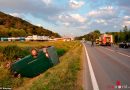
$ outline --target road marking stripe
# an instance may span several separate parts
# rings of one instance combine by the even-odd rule
[[[116,53],[118,53],[125,56],[130,57],[130,56],[119,52]]]
[[[119,52],[116,52],[119,54],[125,56],[130,57],[129,55]],[[103,46],[103,48],[113,52],[115,51],[107,48],[105,48]]]
[[[93,70],[90,60],[87,50],[85,45],[84,45],[87,58],[88,62],[88,65],[90,73],[91,80],[92,82],[93,90],[99,90],[98,84]]]

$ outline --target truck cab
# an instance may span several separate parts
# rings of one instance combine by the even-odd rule
[[[111,45],[113,42],[113,36],[109,34],[103,34],[99,37],[100,45],[105,46],[111,46]]]

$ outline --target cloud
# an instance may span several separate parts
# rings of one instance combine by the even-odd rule
[[[130,20],[130,16],[124,16],[123,19],[126,20]]]
[[[124,21],[123,24],[123,26],[130,26],[130,21]]]
[[[116,4],[121,7],[130,7],[130,0],[115,0]],[[110,0],[112,1],[114,0]]]
[[[61,7],[58,7],[52,4],[50,5],[46,5],[47,3],[51,3],[51,0],[46,0],[48,1],[44,0],[11,0],[11,2],[10,2],[7,0],[0,0],[0,9],[3,10],[1,11],[6,10],[6,12],[11,13],[19,13],[26,14],[24,15],[30,14],[37,18],[39,18],[43,20],[49,21],[49,18],[47,17],[51,17],[55,16],[60,13],[64,11],[65,11],[65,9]]]
[[[120,13],[119,9],[116,8],[112,6],[107,6],[103,7],[100,7],[87,13],[87,17],[89,20],[88,19],[89,22],[88,27],[90,27],[90,29],[101,29],[105,31],[116,30],[117,29],[118,30],[121,26],[122,23],[120,23],[124,21],[123,20],[120,16],[119,17]],[[115,28],[114,26],[118,26],[118,29],[117,27]]]
[[[107,25],[107,24],[106,20],[100,19],[98,19],[94,21],[98,22],[96,23]]]
[[[47,5],[51,4],[52,2],[52,0],[42,0],[44,4],[45,3]]]
[[[76,25],[76,29],[81,30],[86,30],[87,29],[87,25],[83,24],[85,25],[77,26]]]
[[[62,25],[74,27],[76,27],[80,25],[83,25],[87,20],[87,18],[81,15],[76,13],[77,14],[73,13],[75,14],[71,13],[70,13],[66,14],[64,13],[62,14],[57,17],[56,16],[54,20],[58,20],[58,24],[62,23]]]
[[[71,14],[70,16],[77,21],[81,23],[84,23],[86,20],[87,19],[82,16],[78,14]]]
[[[69,26],[71,24],[68,22],[63,22],[62,24],[65,26]]]
[[[81,7],[86,3],[82,1],[70,0],[69,3],[70,7],[74,9],[76,9]]]
[[[111,6],[105,6],[107,7],[102,7],[96,10],[93,10],[88,13],[87,14],[88,17],[99,18],[107,18],[105,19],[109,18],[107,19],[112,18],[117,16],[115,16],[116,14],[116,10]]]
[[[118,8],[114,6],[102,6],[104,7],[99,7],[93,10],[90,10],[86,15],[88,24],[87,22],[87,28],[90,30],[98,29],[102,31],[100,32],[111,31],[120,31],[118,30],[122,29],[122,25],[130,25],[130,19],[129,15],[124,16],[124,14],[122,10],[126,10],[121,8],[118,7]]]

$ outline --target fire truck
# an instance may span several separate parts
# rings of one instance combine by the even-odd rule
[[[98,44],[104,46],[111,46],[111,45],[113,42],[113,36],[110,34],[103,34],[99,37],[99,41]]]

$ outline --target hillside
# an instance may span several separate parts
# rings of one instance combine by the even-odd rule
[[[20,18],[9,15],[2,12],[0,12],[0,37],[7,37],[16,36],[14,37],[21,36],[26,36],[35,34],[40,35],[42,35],[54,37],[59,37],[61,36],[57,33],[55,33],[46,29],[45,28],[36,26]]]

